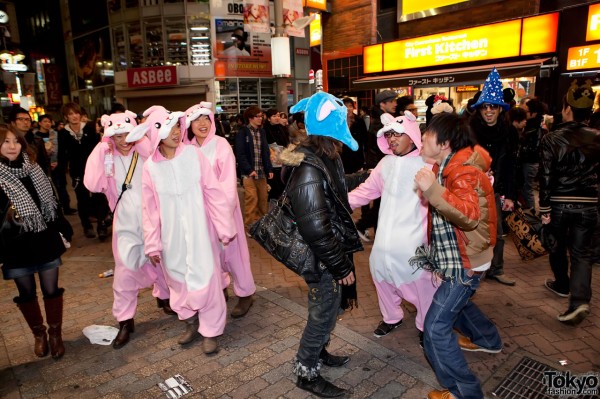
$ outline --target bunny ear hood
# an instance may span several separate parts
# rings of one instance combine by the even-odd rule
[[[383,153],[387,155],[393,154],[385,137],[384,133],[388,131],[393,131],[407,134],[411,139],[417,148],[404,156],[419,156],[422,143],[421,136],[421,132],[415,116],[409,111],[405,111],[405,116],[394,117],[388,113],[381,114],[381,121],[384,126],[377,132],[377,142],[378,146]]]
[[[182,130],[182,140],[185,144],[189,144],[193,142],[195,138],[189,139],[188,136],[188,131],[191,125],[191,122],[203,115],[208,116],[211,122],[211,126],[208,135],[204,141],[203,145],[210,141],[216,134],[216,128],[214,120],[214,114],[212,111],[212,103],[203,101],[198,104],[196,104],[186,110],[184,114],[183,122],[181,126]]]
[[[346,145],[353,151],[358,150],[358,144],[351,134],[346,121],[347,109],[339,99],[325,92],[318,92],[310,97],[302,100],[291,108],[291,113],[301,112],[305,112],[305,122],[306,130],[308,135],[316,135],[329,137],[338,140]]]
[[[104,137],[109,138],[117,134],[129,133],[137,124],[136,119],[136,114],[128,110],[123,113],[114,113],[110,115],[103,115],[101,119],[101,123],[104,128]]]
[[[127,142],[134,142],[140,139],[145,135],[149,138],[151,144],[154,152],[156,150],[160,141],[158,134],[163,122],[170,113],[170,111],[166,110],[164,107],[155,105],[147,109],[142,115],[147,118],[143,123],[133,128],[133,129],[128,135],[126,139]]]

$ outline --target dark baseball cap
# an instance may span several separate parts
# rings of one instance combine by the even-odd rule
[[[399,94],[394,91],[390,90],[384,90],[376,95],[375,100],[375,104],[378,105],[382,102],[388,102],[386,101],[394,100],[398,95]]]

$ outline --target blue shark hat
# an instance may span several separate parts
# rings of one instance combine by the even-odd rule
[[[476,109],[480,106],[485,103],[494,104],[501,106],[507,112],[510,106],[504,100],[504,95],[502,85],[499,74],[496,68],[494,67],[488,76],[484,83],[484,87],[478,100],[472,107]]]
[[[339,141],[346,145],[353,151],[358,150],[358,144],[350,133],[346,119],[347,113],[347,109],[343,104],[341,100],[325,92],[318,92],[310,97],[303,99],[291,108],[292,113],[305,112],[305,126],[308,135],[314,135],[330,137]]]

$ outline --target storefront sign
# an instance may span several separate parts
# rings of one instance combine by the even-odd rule
[[[598,45],[594,45],[568,48],[567,63],[566,70],[575,70],[595,68],[600,67],[600,44]]]
[[[59,66],[55,64],[45,63],[43,66],[43,76],[45,84],[46,92],[45,91],[46,99],[46,105],[51,106],[58,106],[62,105],[61,77],[60,70]]]
[[[594,5],[590,5],[588,11],[588,19],[586,35],[586,41],[600,40],[600,4],[596,4]]]
[[[439,8],[459,3],[467,2],[469,0],[428,0],[426,3],[422,0],[403,0],[401,4],[402,4],[402,14],[409,14],[426,11],[426,10]]]
[[[408,86],[415,86],[436,85],[440,85],[447,84],[455,82],[455,76],[445,76],[440,76],[434,77],[418,78],[408,79]]]
[[[305,2],[305,6],[308,7],[317,9],[325,11],[327,10],[327,7],[326,0],[306,0]]]
[[[159,67],[131,68],[127,69],[127,83],[129,88],[157,87],[177,85],[178,83],[177,66],[161,66]]]
[[[363,51],[364,65],[364,73],[382,72],[477,61],[555,52],[558,24],[558,13],[553,13],[527,18],[509,21],[439,34],[364,47]]]
[[[309,55],[309,49],[305,48],[297,48],[296,47],[295,52],[296,55],[307,56]]]
[[[321,23],[321,17],[320,13],[316,13],[316,14],[316,18],[310,23],[310,45],[311,47],[320,45],[322,36]],[[315,13],[310,13],[311,16]]]
[[[466,85],[464,86],[457,86],[456,88],[456,92],[476,92],[480,90],[480,86]]]

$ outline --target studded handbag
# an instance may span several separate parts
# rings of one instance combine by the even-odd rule
[[[287,192],[290,178],[279,199],[271,201],[269,212],[251,226],[249,232],[252,238],[257,241],[260,245],[276,259],[289,269],[298,275],[306,278],[313,275],[322,273],[325,267],[316,257],[301,235],[294,220],[294,216]]]

